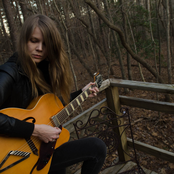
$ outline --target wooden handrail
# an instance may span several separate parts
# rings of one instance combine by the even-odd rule
[[[113,79],[109,79],[110,85],[111,86],[113,86],[125,88],[129,88],[141,90],[151,91],[163,93],[174,94],[174,85],[168,84],[153,83],[149,82],[133,81],[129,80]]]
[[[168,161],[172,163],[174,163],[174,153],[158,148],[144,143],[134,140],[134,145],[136,149],[148,154],[155,156],[164,160]],[[128,146],[133,147],[133,144],[132,139],[128,138],[127,137],[128,145]]]
[[[100,88],[100,91],[106,90],[106,96],[107,98],[98,103],[74,118],[66,123],[65,124],[64,126],[72,133],[74,131],[73,126],[73,122],[79,119],[83,120],[87,119],[85,118],[93,109],[103,107],[101,106],[107,105],[112,107],[114,107],[110,109],[116,108],[114,109],[119,108],[119,104],[124,105],[141,108],[157,111],[169,113],[174,113],[174,103],[164,102],[159,101],[132,97],[118,95],[115,88],[119,87],[124,88],[129,88],[141,90],[152,91],[162,93],[174,94],[174,85],[166,84],[153,83],[145,82],[135,81],[116,79],[108,79],[104,81],[103,82]],[[168,151],[137,141],[135,141],[135,147],[136,149],[152,155],[168,161],[174,163],[174,153],[172,153]],[[128,138],[126,138],[127,140],[128,146],[132,147],[132,140]],[[125,140],[123,141],[123,145],[124,151],[126,145]],[[112,95],[117,95],[116,99],[117,101],[116,102]],[[112,106],[112,103],[115,103],[115,107],[114,105]],[[111,100],[112,101],[107,101],[107,100]]]
[[[141,108],[149,110],[163,112],[171,114],[174,114],[174,103],[158,101],[157,100],[153,100],[138,98],[126,96],[119,95],[119,97],[121,105],[125,105],[128,106]]]

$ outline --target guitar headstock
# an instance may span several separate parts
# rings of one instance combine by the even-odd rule
[[[94,81],[96,84],[99,89],[101,85],[103,80],[101,74],[97,73],[94,73]]]

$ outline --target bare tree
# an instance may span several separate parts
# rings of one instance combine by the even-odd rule
[[[86,3],[90,5],[90,7],[94,9],[94,10],[101,18],[106,24],[109,27],[114,30],[119,34],[121,42],[124,47],[129,53],[132,57],[133,58],[140,63],[148,70],[157,78],[158,78],[161,83],[164,83],[164,81],[152,67],[150,64],[149,64],[143,59],[138,55],[133,52],[131,48],[125,40],[125,37],[121,29],[117,26],[113,24],[109,21],[107,19],[101,12],[102,11],[98,10],[93,2],[90,1],[92,0],[85,0]]]
[[[120,66],[121,71],[122,75],[122,78],[125,79],[126,79],[126,77],[123,65],[122,56],[119,44],[118,45],[118,41],[116,33],[112,30],[111,30],[113,37],[116,49],[117,49],[118,55]],[[107,0],[104,0],[104,2],[105,8],[111,22],[113,23],[113,21],[108,5]]]
[[[27,14],[27,10],[28,12],[27,7],[27,5],[26,0],[20,0],[19,2],[21,9],[24,20],[25,21],[28,15]]]
[[[4,24],[2,16],[2,12],[0,10],[0,19],[1,23],[2,35],[6,37],[7,37],[7,35]]]
[[[122,4],[124,4],[124,0],[120,0],[121,9],[123,21],[124,35],[125,33],[126,42],[128,42],[128,39],[127,26],[126,18],[124,5]],[[128,73],[128,77],[131,81],[132,80],[132,76],[131,65],[130,59],[130,55],[127,51],[127,63]]]
[[[159,21],[160,23],[159,14],[159,5],[161,2],[161,0],[159,0],[159,3],[158,0],[156,0],[155,3],[156,8],[156,12],[157,26],[157,31],[159,46],[158,56],[159,58],[159,75],[161,75],[161,40],[160,29],[159,28],[160,24]]]
[[[82,25],[87,31],[93,39],[95,43],[99,48],[102,53],[106,59],[107,61],[107,56],[104,50],[101,46],[101,45],[96,37],[96,35],[95,37],[90,28],[90,27],[89,23],[84,20],[81,16],[79,16],[75,8],[74,7],[72,0],[69,0],[70,3],[74,14],[76,18],[80,21]]]
[[[65,30],[66,40],[68,52],[68,55],[70,64],[74,79],[76,90],[78,89],[77,84],[77,79],[75,74],[74,69],[71,58],[71,52],[69,39],[67,26],[66,25],[64,21],[60,11],[55,1],[56,0],[53,0],[55,6],[59,14],[61,20],[63,24],[63,26]]]
[[[149,25],[150,29],[150,33],[152,42],[152,46],[154,47],[154,56],[155,64],[156,72],[158,73],[157,67],[156,54],[156,47],[155,49],[156,45],[154,38],[152,29],[151,14],[151,9],[150,0],[147,0],[148,12]],[[157,81],[158,83],[158,79],[157,77]]]
[[[167,58],[168,62],[167,60],[168,64],[168,83],[172,84],[170,83],[172,83],[172,78],[171,63],[171,59],[170,44],[170,12],[169,8],[170,10],[169,5],[169,0],[166,0],[166,5],[167,19]]]
[[[13,10],[12,10],[10,2],[6,0],[2,0],[2,1],[6,15],[8,21],[10,34],[13,45],[13,50],[16,51],[17,45],[16,40],[17,42],[17,29],[13,16],[14,18]]]

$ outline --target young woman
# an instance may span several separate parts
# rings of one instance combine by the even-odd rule
[[[34,98],[47,93],[52,93],[59,97],[61,96],[65,105],[94,83],[87,84],[83,89],[70,94],[72,82],[71,72],[68,59],[63,48],[61,37],[54,22],[46,16],[42,15],[33,15],[26,20],[21,31],[18,43],[18,52],[13,55],[6,63],[0,66],[0,109],[11,107],[26,108]],[[83,161],[82,174],[96,174],[100,171],[106,156],[106,146],[100,139],[94,138],[88,138],[75,141],[68,142],[55,149],[50,168],[49,174],[57,173],[60,174],[65,174],[66,167],[81,161]],[[37,137],[46,143],[51,142],[59,138],[59,134],[61,133],[61,129],[47,125],[30,123],[14,118],[0,112],[0,134],[1,134],[13,137],[28,138],[31,136]],[[91,89],[91,97],[95,96],[98,91],[97,86]]]

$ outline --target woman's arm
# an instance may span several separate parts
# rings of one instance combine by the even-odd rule
[[[32,123],[28,123],[14,118],[9,116],[2,113],[0,113],[0,134],[4,134],[9,136],[26,138],[31,136],[32,133],[34,128],[34,124]],[[6,103],[8,103],[10,99],[10,95],[11,95],[13,87],[16,82],[15,78],[14,80],[15,74],[12,78],[11,73],[6,72],[5,73],[4,68],[1,68],[2,66],[0,68],[0,108],[2,109],[6,107]],[[11,68],[8,66],[7,66],[8,67],[7,69]],[[15,73],[18,71],[14,72],[12,73]]]
[[[6,115],[2,113],[0,113],[0,134],[8,135],[9,136],[14,137],[29,138],[31,135],[34,129],[34,124],[22,121]]]

